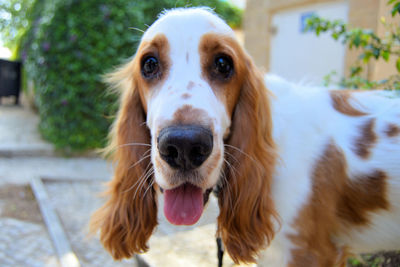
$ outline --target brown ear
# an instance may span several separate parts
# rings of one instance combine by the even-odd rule
[[[225,144],[227,163],[224,170],[225,182],[219,196],[220,213],[218,220],[220,234],[228,252],[235,262],[255,262],[258,253],[261,249],[266,247],[273,237],[275,228],[278,224],[277,217],[271,197],[271,181],[276,158],[274,144],[272,137],[272,126],[269,102],[262,76],[248,57],[245,62],[247,71],[233,115],[231,129],[231,135]]]
[[[122,87],[121,104],[111,135],[111,143],[108,149],[113,157],[114,167],[114,175],[107,192],[109,199],[92,217],[90,228],[94,231],[100,230],[100,239],[104,246],[112,255],[116,259],[131,257],[135,253],[145,252],[148,248],[147,242],[157,224],[157,212],[156,193],[152,185],[152,168],[150,161],[150,134],[145,122],[145,115],[138,88],[138,81],[134,77],[134,60],[106,78],[117,87]]]

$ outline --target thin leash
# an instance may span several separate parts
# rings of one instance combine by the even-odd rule
[[[218,233],[216,238],[217,248],[217,253],[218,263],[218,267],[222,267],[223,265],[224,248],[223,245],[221,237],[218,236]]]
[[[219,226],[217,226],[216,238],[217,250],[218,267],[222,267],[223,265],[224,248],[222,240],[220,233]],[[221,186],[218,186],[214,188],[213,193],[218,199],[219,192],[222,190]]]

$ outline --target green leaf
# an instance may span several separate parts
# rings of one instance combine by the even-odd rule
[[[373,54],[369,51],[364,52],[366,53],[362,53],[359,57],[359,59],[363,60],[364,64],[365,63],[369,62],[369,60],[372,55]]]
[[[399,13],[400,15],[400,2],[399,2],[395,4],[393,8],[391,13],[392,15],[392,17],[396,15],[396,13]]]
[[[372,51],[373,56],[374,54],[375,59],[378,59],[380,55],[381,49],[379,48],[374,47]]]
[[[396,67],[398,72],[400,73],[400,58],[398,58],[396,62]]]
[[[355,76],[361,72],[362,71],[362,67],[358,66],[354,66],[356,67],[351,67],[351,77]]]
[[[357,34],[352,41],[353,44],[357,47],[359,47],[361,43],[361,36],[358,34]]]
[[[389,51],[385,51],[387,50],[383,51],[382,52],[382,57],[387,63],[390,57],[390,55]]]

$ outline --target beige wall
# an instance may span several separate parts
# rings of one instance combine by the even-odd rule
[[[244,30],[244,42],[246,50],[249,52],[259,67],[267,67],[269,60],[269,51],[270,47],[269,40],[269,32],[270,17],[268,8],[269,0],[247,0],[246,9],[244,16],[243,28]]]
[[[276,12],[284,10],[318,3],[331,2],[343,2],[343,0],[251,0],[247,0],[247,5],[244,20],[244,30],[245,36],[244,40],[246,49],[253,57],[257,65],[268,71],[269,67],[270,40],[271,28],[271,18]],[[386,5],[387,0],[348,0],[349,4],[349,16],[348,21],[351,27],[359,27],[372,29],[380,35],[383,35],[385,31],[384,27],[380,24],[381,15],[390,18],[389,9]],[[376,79],[387,77],[387,73],[395,73],[395,69],[394,64],[380,63],[372,63],[366,68],[365,73],[369,78]],[[348,71],[350,65],[354,62],[358,55],[357,51],[353,49],[346,52],[345,71]],[[396,21],[400,24],[400,19]]]

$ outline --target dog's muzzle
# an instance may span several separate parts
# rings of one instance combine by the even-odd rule
[[[180,125],[178,126],[170,126],[161,130],[157,140],[158,144],[158,149],[161,157],[170,167],[184,171],[190,171],[200,166],[211,154],[213,147],[213,136],[210,130],[200,126],[192,125]]]

